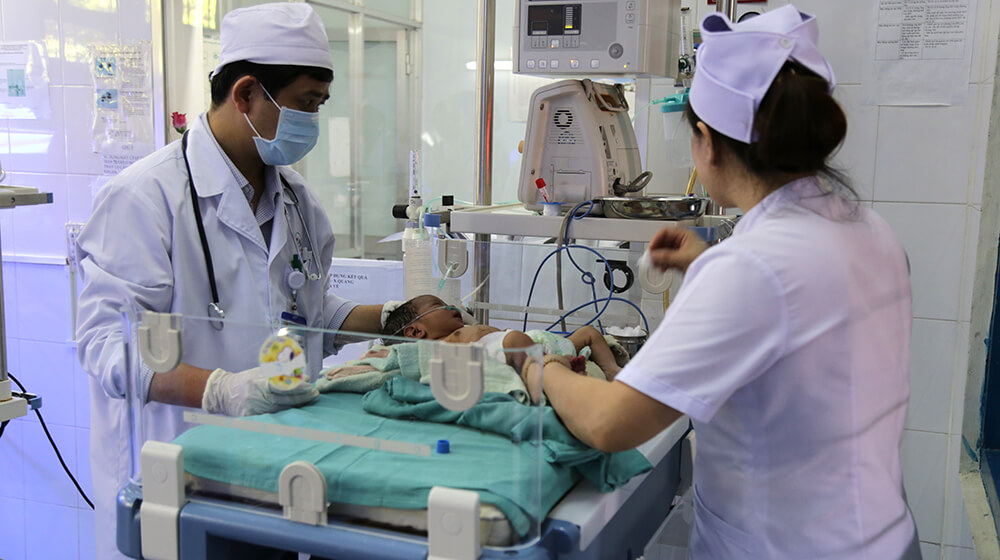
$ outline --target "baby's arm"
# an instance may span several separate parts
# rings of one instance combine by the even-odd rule
[[[533,346],[535,343],[529,336],[522,332],[518,331],[510,331],[504,338],[502,344],[506,354],[507,363],[519,373],[527,356],[525,352],[512,352],[511,349],[524,349]]]
[[[589,346],[591,350],[591,360],[595,362],[602,370],[609,381],[613,380],[621,368],[617,364],[613,353],[607,342],[598,330],[590,326],[583,326],[567,337],[574,345],[577,352],[581,351],[583,347]]]

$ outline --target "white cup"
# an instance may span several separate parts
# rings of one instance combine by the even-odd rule
[[[564,203],[560,202],[542,202],[543,211],[541,215],[548,216],[561,216],[561,209]]]

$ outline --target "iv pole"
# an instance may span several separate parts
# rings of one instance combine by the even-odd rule
[[[496,5],[495,0],[481,0],[479,7],[479,21],[477,33],[480,47],[477,56],[477,103],[476,108],[477,118],[476,135],[477,149],[475,163],[477,186],[475,205],[485,206],[492,204],[492,165],[495,35],[495,19]],[[481,286],[483,300],[488,300],[490,287],[488,281],[490,266],[489,234],[476,234],[475,239],[474,258],[475,266],[474,286]],[[488,324],[488,309],[479,308],[475,310],[475,319],[482,324]]]

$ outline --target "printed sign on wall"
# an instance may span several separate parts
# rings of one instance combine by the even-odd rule
[[[0,119],[47,119],[51,116],[44,44],[32,41],[0,43]]]
[[[154,148],[154,126],[153,117],[151,47],[147,41],[124,44],[113,43],[91,45],[91,73],[94,87],[93,122],[93,151],[101,154],[104,175],[115,175],[132,163],[152,152]]]

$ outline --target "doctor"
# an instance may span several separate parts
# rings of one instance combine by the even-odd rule
[[[110,181],[95,198],[92,216],[79,238],[77,252],[84,280],[78,310],[79,357],[91,381],[91,452],[98,558],[122,558],[115,548],[115,498],[129,475],[125,390],[126,369],[119,307],[123,305],[199,318],[183,324],[183,363],[173,371],[159,374],[144,369],[140,390],[147,396],[144,412],[146,436],[167,442],[184,429],[183,406],[236,416],[269,412],[310,402],[317,394],[309,383],[286,395],[273,393],[264,373],[255,370],[261,337],[250,336],[240,323],[269,324],[291,313],[313,327],[378,333],[381,306],[360,306],[327,293],[334,238],[328,218],[301,176],[286,166],[300,160],[315,145],[319,133],[318,108],[327,98],[334,67],[322,21],[305,3],[275,3],[234,10],[222,19],[220,64],[210,76],[212,107],[196,121],[183,138],[144,158]],[[336,350],[337,340],[316,338],[305,341],[310,365],[316,368],[323,356]],[[223,315],[231,324],[209,321]]]
[[[719,13],[706,16],[687,116],[693,129],[692,154],[706,191],[724,207],[739,207],[744,214],[731,238],[709,249],[692,231],[664,228],[650,243],[651,258],[658,266],[686,271],[684,284],[655,333],[612,383],[575,375],[556,362],[544,364],[543,386],[550,402],[572,432],[597,448],[613,452],[637,446],[686,413],[692,419],[698,442],[694,476],[695,517],[689,552],[693,560],[920,559],[915,524],[903,494],[899,450],[907,402],[911,296],[906,257],[897,237],[882,218],[860,203],[826,161],[846,135],[846,117],[831,95],[835,83],[832,69],[816,47],[818,28],[814,18],[788,5],[737,25]],[[540,382],[537,363],[522,372],[534,394]]]

